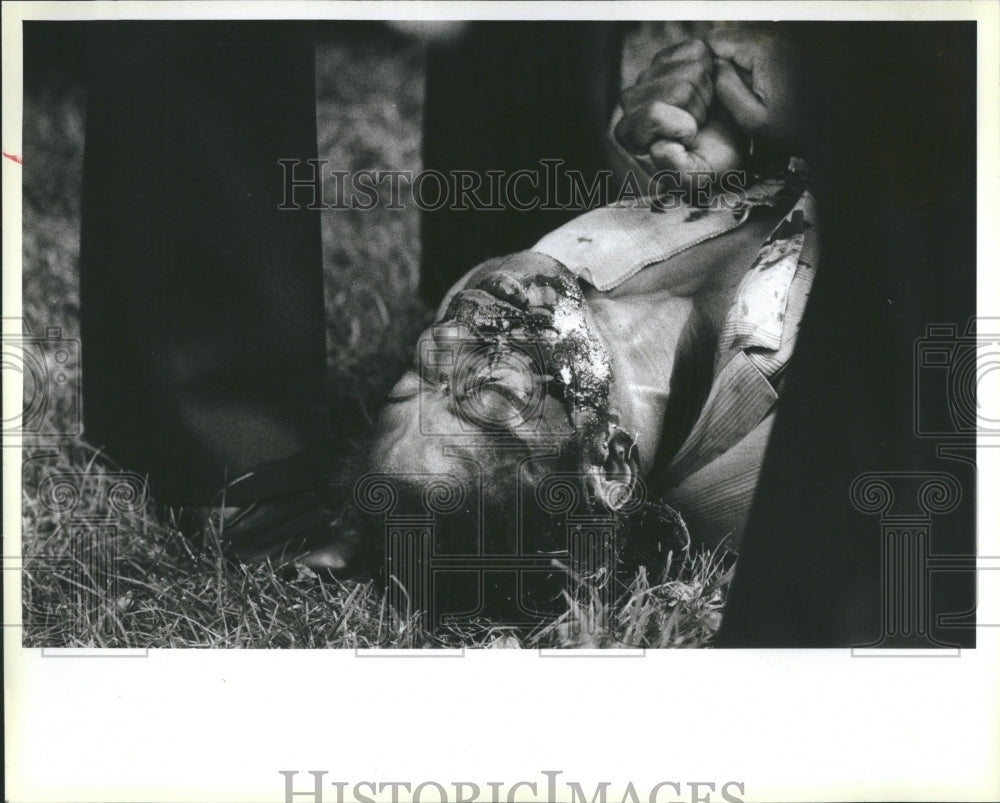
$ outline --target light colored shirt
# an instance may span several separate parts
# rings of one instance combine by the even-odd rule
[[[719,334],[715,376],[707,398],[689,433],[663,470],[656,475],[657,488],[664,501],[679,511],[695,540],[712,547],[721,544],[736,549],[747,519],[779,399],[780,378],[792,352],[815,273],[820,246],[816,203],[809,191],[797,189],[798,198],[761,246],[740,283]],[[683,206],[662,212],[635,208],[606,207],[586,213],[546,236],[532,249],[556,259],[582,280],[603,291],[610,291],[648,266],[661,262],[745,223],[755,205],[775,205],[793,187],[801,188],[804,165],[794,159],[786,176],[755,184],[741,204],[733,199],[715,209],[702,210]]]

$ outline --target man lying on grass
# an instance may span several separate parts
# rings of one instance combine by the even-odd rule
[[[368,467],[395,501],[390,516],[437,515],[434,553],[558,552],[566,548],[565,518],[596,512],[630,511],[649,501],[679,512],[696,545],[737,549],[814,270],[816,251],[815,212],[801,161],[789,158],[795,143],[791,54],[787,44],[772,28],[718,24],[677,25],[633,86],[622,92],[614,133],[625,166],[660,188],[687,191],[594,210],[544,237],[532,250],[492,260],[474,269],[445,296],[434,325],[419,339],[414,366],[393,389],[377,425]],[[345,534],[332,544],[324,527],[310,540],[267,527],[260,544],[233,544],[242,559],[277,557],[349,575],[360,568],[362,548]],[[581,506],[548,516],[555,486],[579,495]],[[433,501],[440,490],[448,500],[443,506]],[[748,179],[727,182],[740,169]]]
[[[474,269],[449,292],[417,347],[414,367],[395,386],[378,423],[369,468],[392,485],[393,515],[435,513],[427,491],[436,483],[452,484],[455,503],[437,523],[434,553],[545,554],[567,551],[567,517],[634,510],[649,502],[678,511],[695,546],[737,551],[778,404],[782,381],[815,270],[817,251],[816,214],[803,163],[796,158],[762,167],[761,152],[788,153],[794,139],[789,50],[771,30],[721,26],[670,43],[622,96],[615,137],[626,153],[650,176],[680,177],[686,196],[607,207],[585,214],[542,239],[532,250],[494,259]],[[578,504],[552,507],[553,487],[564,479],[563,492],[577,495]],[[724,189],[719,177],[740,167],[747,171],[747,182]],[[711,172],[714,190],[704,193],[699,171]]]

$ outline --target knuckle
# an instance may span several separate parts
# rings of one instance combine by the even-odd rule
[[[656,126],[656,118],[652,113],[652,109],[651,105],[644,105],[631,114],[630,129],[630,139],[633,145],[640,147],[647,145],[652,136],[652,131]]]
[[[646,114],[648,117],[665,118],[670,116],[674,107],[673,105],[663,100],[655,100],[646,106]]]
[[[675,95],[682,103],[688,104],[696,93],[693,84],[687,81],[686,81],[676,86]]]
[[[614,137],[621,145],[627,149],[632,148],[632,128],[630,116],[625,116],[619,121],[614,130]]]
[[[695,59],[699,57],[700,49],[703,45],[700,39],[691,39],[675,46],[674,50],[677,56],[687,59]]]
[[[712,51],[717,53],[720,50],[731,48],[733,43],[731,32],[724,29],[713,29],[707,33],[705,40],[708,48]]]
[[[652,145],[650,149],[650,158],[657,167],[661,169],[678,169],[684,165],[686,150],[678,143],[661,140]]]
[[[701,39],[693,39],[689,44],[689,53],[690,57],[699,61],[710,57],[709,49],[705,42]]]
[[[625,89],[620,93],[619,102],[623,109],[629,110],[634,106],[638,96],[637,87],[633,86]]]
[[[745,103],[737,103],[730,111],[735,121],[744,132],[753,135],[760,133],[766,121],[765,116],[759,108],[753,107]]]
[[[694,86],[695,85],[687,82],[674,86],[669,96],[670,105],[684,110],[690,113],[700,105],[701,96]]]
[[[689,58],[691,41],[686,41],[678,44],[670,45],[656,53],[651,63],[656,66],[662,66],[685,60]]]

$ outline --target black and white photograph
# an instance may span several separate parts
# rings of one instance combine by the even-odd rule
[[[7,748],[18,768],[5,800],[668,801],[997,799],[998,698],[995,679],[1000,603],[992,482],[1000,418],[1000,307],[994,310],[998,155],[996,5],[853,3],[331,3],[5,3],[3,26],[3,427],[5,624]],[[515,715],[525,761],[470,748],[467,734],[492,721],[479,704]],[[56,759],[86,732],[135,743],[94,761]],[[207,758],[131,757],[146,740],[189,755],[223,743],[209,783]],[[876,758],[890,728],[931,720],[894,747],[904,759]],[[755,736],[758,728],[792,749],[785,763]],[[71,698],[80,716],[63,730],[51,717]],[[308,720],[286,743],[275,722]],[[964,726],[932,720],[950,710],[971,718]],[[440,750],[411,743],[427,725]]]

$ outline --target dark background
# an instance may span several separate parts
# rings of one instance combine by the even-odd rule
[[[808,156],[817,173],[816,193],[823,213],[823,263],[805,319],[719,638],[718,646],[844,646],[878,643],[882,629],[881,539],[878,516],[860,513],[850,502],[849,487],[859,474],[872,471],[948,472],[957,478],[964,494],[956,511],[933,520],[931,554],[969,556],[975,553],[975,469],[972,463],[938,457],[938,446],[948,439],[917,437],[913,417],[915,385],[914,345],[930,324],[953,324],[961,333],[975,312],[976,27],[974,23],[818,23],[796,25],[806,58]],[[81,25],[48,23],[25,25],[25,84],[56,70],[86,77]],[[972,610],[976,604],[973,572],[931,575],[931,639],[916,637],[912,644],[975,644],[974,627],[940,627],[938,615]],[[537,58],[537,69],[504,76],[506,97],[523,111],[542,108],[554,84],[537,80],[545,58]],[[468,265],[468,222],[442,219],[432,223],[424,252],[444,254],[450,241],[457,264]],[[431,154],[461,140],[464,155],[496,143],[482,127],[463,137],[467,130],[436,122],[432,100],[425,127],[438,132]],[[540,222],[522,216],[491,241],[490,249],[510,250],[528,245]],[[524,128],[538,127],[538,141],[547,147],[568,133],[556,114],[550,124],[527,117]],[[943,392],[920,401],[945,419],[953,401]],[[593,158],[590,135],[581,135],[575,146],[582,160]],[[522,142],[514,163],[534,155]],[[447,89],[454,64],[437,80]],[[429,81],[434,81],[434,56],[428,64]],[[357,23],[358,32],[370,31],[372,23]]]
[[[914,425],[914,344],[929,324],[950,323],[961,333],[976,310],[976,24],[845,24],[801,25],[810,57],[805,64],[811,158],[818,170],[817,194],[822,215],[822,259],[769,450],[718,643],[729,646],[793,646],[857,645],[880,642],[881,553],[878,516],[860,514],[849,502],[849,489],[856,475],[869,471],[941,471],[954,474],[964,494],[957,510],[934,521],[931,553],[968,556],[975,553],[975,467],[965,462],[937,458],[938,439],[917,437]],[[976,606],[972,572],[931,576],[930,621],[935,626],[939,614],[968,611]],[[940,643],[974,645],[975,628],[932,626],[932,636]],[[921,404],[944,416],[951,400],[943,393],[921,399]]]

